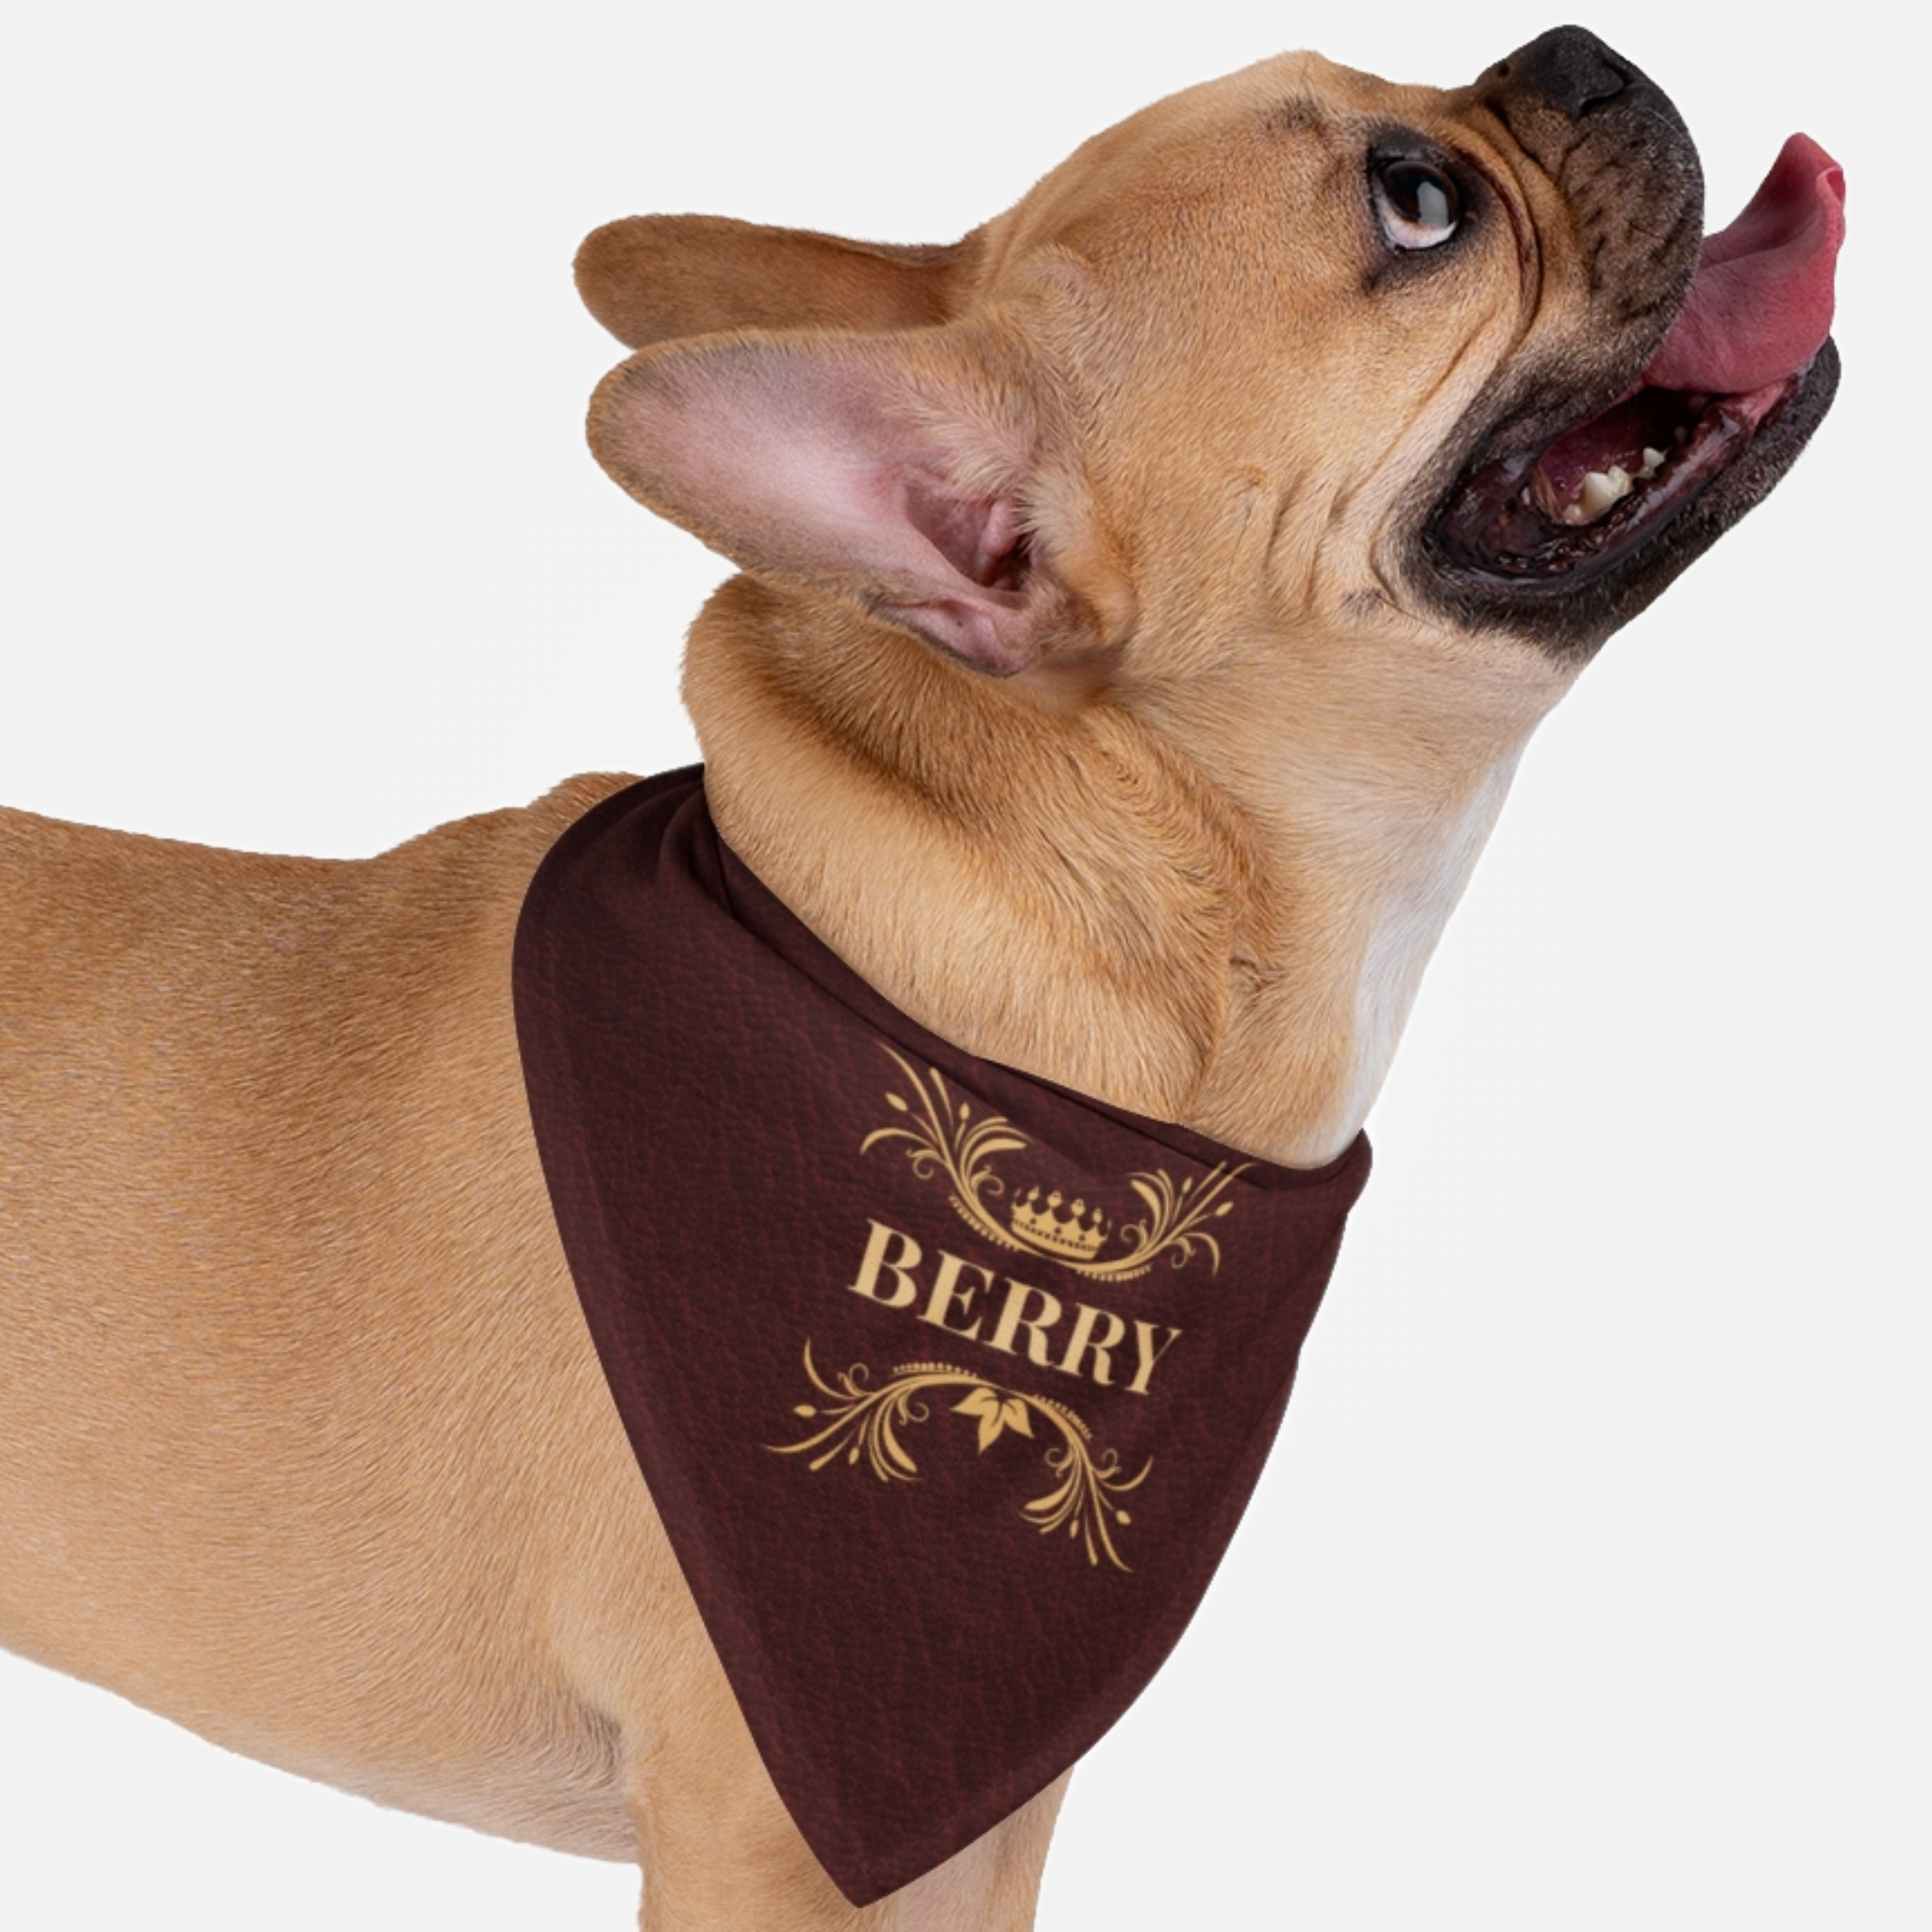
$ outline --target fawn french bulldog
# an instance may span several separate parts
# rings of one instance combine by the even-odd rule
[[[951,247],[889,248],[690,216],[613,223],[578,258],[584,300],[633,353],[591,403],[591,447],[621,486],[739,564],[691,630],[685,691],[706,752],[705,800],[726,848],[819,941],[909,1022],[966,1052],[1288,1170],[1344,1158],[1379,1088],[1427,957],[1475,861],[1526,738],[1598,647],[1777,482],[1829,407],[1838,367],[1827,335],[1842,188],[1828,157],[1795,136],[1743,217],[1706,238],[1696,151],[1663,92],[1586,32],[1559,28],[1451,92],[1391,85],[1294,54],[1174,96],[1088,142],[1009,211]],[[645,1928],[1027,1926],[1065,1772],[924,1874],[861,1905],[834,1884],[782,1802],[619,1422],[575,1289],[533,1131],[509,986],[518,916],[545,853],[625,781],[579,777],[530,807],[448,825],[366,863],[258,858],[0,815],[0,1639],[245,1753],[396,1806],[644,1869]],[[1116,1379],[1144,1395],[1166,1341],[1067,1295],[1065,1333],[1024,1299],[1007,1332],[1008,1383],[1053,1391],[1070,1360],[1097,1379],[1116,1324]],[[856,1279],[883,1306],[915,1262],[885,1235]],[[978,1407],[982,1450],[1025,1406],[997,1391]]]

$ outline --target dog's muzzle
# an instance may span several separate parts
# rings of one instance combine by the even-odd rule
[[[1843,232],[1841,171],[1814,142],[1793,135],[1751,206],[1724,231],[1702,235],[1702,170],[1685,125],[1667,96],[1634,65],[1580,28],[1561,27],[1538,38],[1486,73],[1469,95],[1562,195],[1589,301],[1583,325],[1507,375],[1471,413],[1456,476],[1420,525],[1413,576],[1424,595],[1467,625],[1497,625],[1568,658],[1588,656],[1778,481],[1830,405],[1839,368],[1829,333],[1835,256]]]

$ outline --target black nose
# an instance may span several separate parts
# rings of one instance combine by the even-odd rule
[[[1631,87],[1644,85],[1642,73],[1584,28],[1564,25],[1542,34],[1497,64],[1479,81],[1479,91],[1492,102],[1512,96],[1536,96],[1573,119],[1580,118],[1590,108],[1614,100]]]

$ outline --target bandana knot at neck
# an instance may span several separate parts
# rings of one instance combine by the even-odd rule
[[[526,1088],[555,1213],[593,1342],[643,1475],[766,1767],[811,1850],[849,1900],[867,1905],[940,1865],[1041,1790],[1094,1744],[1147,1683],[1195,1610],[1259,1475],[1370,1156],[1363,1139],[1319,1171],[1280,1169],[956,1049],[900,1014],[814,938],[718,840],[696,770],[650,779],[605,801],[565,833],[534,877],[517,935],[513,986]]]

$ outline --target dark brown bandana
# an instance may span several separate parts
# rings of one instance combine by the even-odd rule
[[[1076,1761],[1122,1714],[1179,1638],[1229,1541],[1275,1434],[1306,1335],[1370,1162],[1365,1140],[1319,1172],[1278,1169],[956,1050],[896,1011],[806,930],[718,841],[696,770],[653,778],[607,800],[564,835],[532,882],[516,941],[514,996],[531,1111],[562,1240],[611,1391],[702,1615],[779,1793],[828,1874],[859,1906],[906,1885],[974,1840]]]

